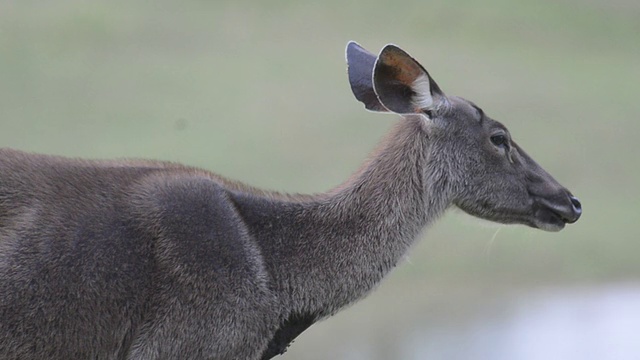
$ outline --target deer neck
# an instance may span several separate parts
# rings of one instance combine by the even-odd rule
[[[297,201],[289,199],[270,199],[257,206],[250,207],[249,213],[238,207],[250,228],[255,224],[253,233],[261,247],[266,267],[273,279],[275,291],[292,312],[313,313],[320,317],[329,315],[364,296],[402,259],[423,228],[440,215],[450,203],[446,182],[430,156],[430,145],[420,122],[425,120],[415,117],[399,122],[361,168],[345,183],[326,193]]]

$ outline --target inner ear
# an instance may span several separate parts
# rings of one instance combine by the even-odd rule
[[[432,113],[437,108],[436,103],[442,99],[444,95],[425,69],[414,59],[408,54],[394,45],[386,45],[376,59],[373,77],[374,89],[381,104],[391,111],[402,114]]]

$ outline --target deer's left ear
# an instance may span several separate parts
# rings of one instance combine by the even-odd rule
[[[352,91],[357,100],[363,103],[366,109],[373,111],[384,112],[388,111],[380,102],[373,88],[372,75],[376,60],[376,56],[365,49],[356,42],[352,41],[348,43],[346,50],[346,58],[348,66],[348,77]]]
[[[425,114],[430,117],[446,102],[446,97],[424,68],[406,52],[394,45],[387,45],[381,51],[376,60],[373,72],[373,87],[381,104],[390,111],[400,114]]]

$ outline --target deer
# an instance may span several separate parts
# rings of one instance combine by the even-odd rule
[[[399,120],[366,161],[349,179],[331,190],[313,195],[293,195],[258,189],[198,168],[169,162],[138,160],[88,160],[30,153],[12,149],[0,149],[0,359],[166,359],[267,360],[284,353],[293,340],[313,324],[327,318],[368,295],[405,256],[424,230],[451,208],[458,208],[472,216],[503,224],[520,224],[547,231],[558,231],[580,219],[582,204],[518,146],[505,126],[487,116],[480,107],[460,97],[446,96],[423,66],[397,45],[385,45],[377,56],[351,41],[346,48],[349,82],[354,95],[369,111],[395,113]]]

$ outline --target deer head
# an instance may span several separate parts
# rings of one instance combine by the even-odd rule
[[[473,103],[460,97],[445,95],[423,66],[401,49],[393,45],[386,45],[377,57],[364,49],[356,43],[352,42],[347,45],[347,57],[350,84],[355,97],[364,104],[367,109],[380,112],[392,112],[408,118],[420,115],[423,133],[429,140],[431,161],[445,179],[451,192],[452,203],[473,216],[505,224],[517,223],[549,231],[559,231],[568,223],[573,223],[579,219],[582,209],[579,200],[561,185],[518,146],[505,126],[486,115],[482,109]]]

